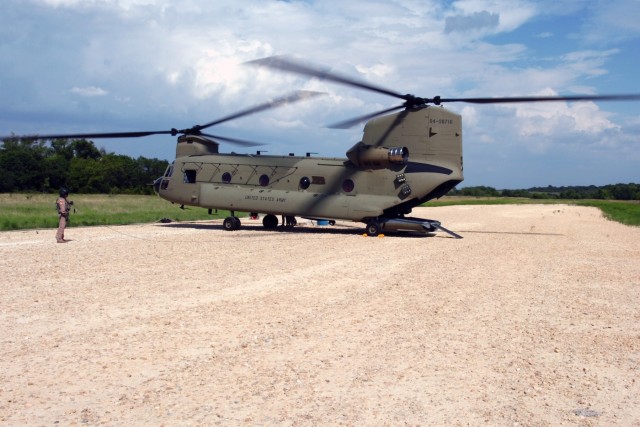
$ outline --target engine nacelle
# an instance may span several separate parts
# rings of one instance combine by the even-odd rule
[[[392,147],[390,148],[366,145],[361,142],[357,142],[346,154],[350,161],[360,168],[365,169],[379,169],[386,168],[394,164],[402,165],[408,163],[409,151],[406,147]]]

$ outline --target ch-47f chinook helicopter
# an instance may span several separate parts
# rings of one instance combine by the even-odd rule
[[[263,213],[263,226],[270,230],[279,226],[278,216],[330,220],[347,220],[364,223],[366,232],[370,236],[391,231],[409,231],[426,233],[443,231],[456,238],[462,237],[443,227],[439,221],[408,216],[414,207],[444,195],[463,180],[462,117],[440,106],[445,102],[460,102],[483,104],[527,102],[638,100],[640,95],[601,95],[538,97],[467,98],[425,98],[402,94],[283,57],[270,57],[247,63],[255,66],[266,67],[356,87],[401,99],[403,104],[332,125],[339,128],[347,128],[366,121],[362,139],[346,152],[346,158],[305,156],[220,153],[218,140],[246,146],[260,145],[251,142],[203,133],[205,129],[220,123],[287,103],[313,97],[319,93],[302,91],[209,123],[182,130],[37,136],[41,139],[70,138],[123,138],[165,134],[177,136],[176,157],[163,176],[154,181],[154,187],[159,196],[176,204],[227,210],[232,214],[223,221],[223,228],[230,231],[240,229],[241,223],[235,212]]]

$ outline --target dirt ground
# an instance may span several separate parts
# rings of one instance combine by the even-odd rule
[[[447,235],[363,237],[361,225],[349,222],[326,228],[305,220],[292,232],[264,231],[259,220],[244,219],[241,231],[225,232],[220,221],[67,229],[68,244],[55,244],[55,229],[0,233],[0,342],[0,425],[101,425],[373,425],[640,426],[640,229],[604,220],[598,209],[559,205],[514,205],[510,206],[462,206],[414,209],[414,216],[436,219],[465,237],[460,241]]]

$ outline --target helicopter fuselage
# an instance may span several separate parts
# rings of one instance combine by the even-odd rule
[[[204,142],[193,136],[187,136],[179,140],[176,151],[176,159],[156,185],[160,197],[175,203],[214,209],[324,219],[337,219],[367,222],[377,218],[398,218],[410,213],[412,208],[434,198],[441,197],[463,180],[462,161],[462,129],[460,116],[440,107],[425,107],[372,119],[365,125],[363,139],[347,151],[347,158],[338,158],[303,156],[285,156],[219,153],[217,144]]]

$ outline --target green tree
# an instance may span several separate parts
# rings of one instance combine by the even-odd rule
[[[54,139],[50,143],[52,154],[60,157],[68,161],[70,161],[74,156],[74,151],[72,146],[70,142],[66,139]]]
[[[74,140],[71,144],[72,149],[75,157],[87,159],[92,159],[96,160],[100,159],[104,155],[95,146],[92,141],[88,141],[84,139],[80,139],[78,140]]]
[[[69,164],[68,179],[67,184],[70,189],[77,193],[104,193],[108,192],[108,187],[103,186],[105,181],[102,169],[99,162],[93,159],[73,158]]]
[[[31,139],[8,138],[3,141],[0,151],[0,167],[3,172],[3,178],[0,182],[0,192],[31,191],[41,191],[45,185],[47,177],[42,166],[48,150],[44,143]]]
[[[616,200],[640,200],[640,190],[638,184],[616,184],[608,187]]]
[[[47,184],[43,190],[48,192],[51,191],[55,192],[60,188],[67,185],[69,174],[69,168],[70,160],[68,160],[59,154],[54,154],[43,159],[43,169],[47,179]]]
[[[460,190],[456,190],[456,191],[453,195],[469,196],[478,197],[496,197],[500,196],[500,192],[498,192],[495,188],[491,187],[483,186],[476,186],[474,187],[467,187]]]

